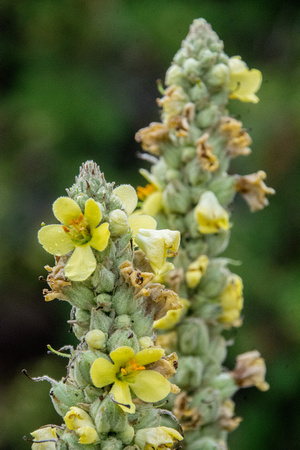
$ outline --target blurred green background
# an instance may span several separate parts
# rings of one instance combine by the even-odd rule
[[[2,0],[0,4],[1,52],[0,90],[1,174],[1,261],[0,265],[1,297],[0,448],[4,450],[29,449],[31,444],[22,441],[22,436],[47,423],[62,423],[52,407],[47,383],[34,383],[20,373],[25,367],[31,376],[47,375],[59,378],[65,375],[66,361],[46,353],[49,342],[54,348],[76,342],[68,330],[69,306],[63,302],[44,303],[42,294],[43,284],[37,278],[45,274],[44,265],[52,263],[52,258],[37,244],[36,234],[41,222],[53,223],[52,202],[72,184],[82,162],[90,158],[99,163],[108,180],[136,185],[143,183],[137,169],[148,165],[136,157],[139,146],[133,138],[137,130],[159,119],[155,98],[159,96],[155,81],[162,78],[194,18],[204,17],[225,42],[225,51],[229,56],[240,55],[250,68],[260,68],[264,77],[258,105],[242,104],[235,100],[231,100],[230,111],[241,118],[253,138],[252,155],[234,161],[232,172],[244,174],[263,169],[268,173],[268,184],[278,191],[264,211],[251,214],[243,201],[238,198],[232,217],[234,224],[231,243],[225,254],[244,263],[236,271],[244,280],[244,325],[236,331],[236,344],[230,348],[227,365],[232,369],[236,354],[257,348],[267,360],[267,380],[272,388],[265,394],[250,388],[241,391],[235,398],[237,414],[245,419],[230,437],[230,450],[277,449],[298,449],[300,445],[299,403],[300,345],[299,224],[300,58],[300,7],[288,1],[237,0],[233,1],[135,0]]]

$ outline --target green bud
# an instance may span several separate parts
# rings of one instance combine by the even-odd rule
[[[204,108],[208,102],[209,96],[208,90],[206,86],[203,82],[199,81],[190,89],[189,93],[192,101],[196,106],[196,110],[198,111]]]
[[[202,68],[207,69],[213,66],[217,58],[218,54],[215,52],[213,52],[207,48],[203,48],[199,53],[198,58]]]
[[[139,309],[134,313],[131,316],[131,327],[138,339],[142,337],[143,336],[151,334],[152,329],[153,325],[153,317],[150,313],[146,315],[144,308],[143,309]]]
[[[204,425],[208,423],[214,422],[217,420],[220,406],[221,406],[221,398],[217,391],[211,387],[203,388],[197,392],[192,401],[190,405],[192,407],[196,406],[201,415],[201,420]]]
[[[72,324],[74,333],[79,340],[89,329],[90,325],[90,321],[91,315],[90,317],[90,312],[79,308],[76,308],[75,317],[76,321],[77,322]]]
[[[117,209],[112,211],[109,215],[109,229],[112,237],[123,235],[129,231],[129,227],[127,215],[125,212],[120,209]]]
[[[208,85],[214,88],[219,88],[223,86],[228,84],[230,71],[228,66],[222,63],[220,63],[213,66],[206,76],[206,80]]]
[[[196,116],[196,122],[198,126],[202,129],[205,129],[215,125],[218,121],[220,117],[220,114],[219,109],[217,105],[211,104],[210,106],[206,108],[199,112]]]
[[[96,387],[92,385],[87,385],[83,390],[85,399],[85,403],[92,403],[97,399],[98,399],[101,394],[102,396],[103,391],[102,389],[96,388]]]
[[[111,399],[108,394],[102,401],[99,398],[92,404],[89,412],[94,422],[98,433],[108,433],[111,431],[118,433],[120,433],[126,430],[128,426],[128,417],[126,413],[115,403]]]
[[[163,157],[165,160],[168,166],[173,169],[177,169],[180,167],[181,159],[181,148],[179,147],[174,147],[174,145],[166,146],[164,148]],[[178,178],[178,174],[176,171],[172,173],[173,172],[168,171],[168,173],[171,172],[170,173],[168,178],[173,175],[173,177]]]
[[[212,338],[211,338],[208,351],[208,354],[213,355],[214,360],[216,360],[220,365],[224,361],[227,355],[227,343],[225,339],[221,335],[217,335]]]
[[[224,399],[232,397],[238,390],[239,389],[233,377],[230,373],[221,373],[211,379],[211,386],[215,389],[217,389],[220,393],[221,398],[224,400]]]
[[[189,450],[200,450],[198,449],[205,450],[220,450],[220,447],[218,442],[212,438],[208,437],[205,437],[198,439],[189,444]]]
[[[91,322],[90,326],[91,330],[95,329],[99,329],[100,330],[104,333],[108,333],[113,321],[113,319],[99,309],[97,308],[93,308],[91,312]]]
[[[137,405],[137,409],[135,413],[130,416],[130,420],[135,430],[136,431],[140,430],[139,429],[156,427],[160,425],[160,416],[158,410],[154,409],[152,405],[146,404],[142,405],[141,403],[141,405]]]
[[[187,355],[192,355],[199,356],[207,352],[209,344],[209,334],[208,329],[204,322],[200,319],[188,319],[184,320],[183,324],[178,327],[178,338],[179,350],[182,354]]]
[[[98,329],[95,329],[90,331],[85,335],[85,339],[88,345],[92,350],[95,349],[105,350],[106,342],[107,338],[107,334],[102,331]]]
[[[192,82],[195,79],[200,76],[200,65],[198,61],[196,59],[192,58],[189,58],[185,60],[183,64],[183,70],[184,74],[190,78]]]
[[[98,308],[105,312],[110,312],[111,310],[112,301],[111,295],[110,295],[106,293],[101,293],[103,294],[100,294],[95,297],[95,301],[97,305],[97,309]]]
[[[226,261],[222,258],[218,258],[220,259],[211,260],[204,275],[203,276],[200,283],[200,288],[204,295],[214,298],[219,296],[224,289],[225,288],[228,276],[228,271],[226,267]]]
[[[131,320],[129,316],[125,314],[122,315],[118,316],[117,316],[114,322],[114,326],[119,329],[123,328],[130,327],[131,323]]]
[[[135,432],[133,427],[131,426],[127,426],[127,428],[122,432],[117,434],[116,437],[122,441],[124,445],[130,444],[130,443],[133,439]]]
[[[174,377],[174,381],[180,388],[185,389],[191,389],[200,386],[202,378],[203,366],[202,362],[201,362],[200,358],[196,357],[189,356],[187,357],[181,357],[179,366]]]
[[[132,314],[135,310],[137,306],[134,300],[133,299],[133,291],[127,287],[129,286],[125,285],[125,284],[119,288],[116,293],[112,298],[112,304],[115,311],[118,315],[128,314]]]
[[[126,346],[131,347],[134,351],[135,353],[139,351],[139,345],[137,337],[133,331],[129,328],[125,329],[120,329],[114,332],[107,342],[107,346],[109,353],[119,347]]]
[[[96,293],[108,292],[112,292],[114,288],[115,284],[115,275],[111,272],[113,271],[109,270],[104,266],[99,270],[94,271],[93,280],[93,285]]]
[[[101,450],[121,450],[123,449],[123,445],[122,441],[114,437],[110,437],[101,443]]]
[[[206,238],[207,242],[207,253],[210,258],[218,255],[224,251],[227,247],[229,242],[230,234],[230,230],[223,230],[216,234],[209,235],[208,234]]]
[[[219,176],[213,179],[209,184],[207,188],[213,192],[216,196],[221,206],[225,207],[232,202],[234,197],[236,193],[236,187],[235,189],[236,181],[233,176],[223,175],[224,176]]]
[[[70,303],[78,308],[89,309],[90,307],[95,305],[94,298],[94,294],[93,290],[84,285],[82,282],[72,282],[72,286],[66,290],[66,295],[68,296],[68,300]]]
[[[184,214],[186,213],[190,206],[190,193],[188,188],[177,180],[173,180],[175,181],[169,183],[166,188],[163,192],[163,204],[165,209],[169,212]]]
[[[185,75],[182,68],[180,67],[176,64],[172,64],[168,70],[167,69],[165,80],[165,84],[168,86],[174,85],[178,85],[182,87],[184,89],[190,88],[190,84]]]
[[[74,450],[82,450],[83,446],[82,444],[79,444],[79,438],[76,433],[77,432],[66,429],[61,437],[62,441],[59,441],[59,450],[71,449]],[[99,448],[99,444],[96,445],[92,444],[85,444],[84,447],[87,450],[96,450]]]
[[[93,350],[89,350],[85,351],[79,351],[75,359],[72,363],[71,368],[71,372],[73,377],[79,385],[83,387],[93,383],[90,376],[90,368],[93,363],[97,358],[102,357],[107,359],[107,355],[99,351]]]
[[[58,414],[64,417],[69,410],[71,406],[77,405],[77,403],[84,402],[84,392],[68,379],[66,381],[62,380],[52,385],[50,392],[50,396],[55,409]]]
[[[182,151],[181,158],[182,162],[187,163],[190,161],[192,161],[196,156],[196,148],[194,147],[186,147],[182,149]]]

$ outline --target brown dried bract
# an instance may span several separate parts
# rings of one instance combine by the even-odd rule
[[[242,128],[242,122],[239,121],[231,117],[224,117],[221,121],[220,131],[225,137],[227,141],[226,150],[229,156],[233,158],[242,155],[246,155],[250,154],[251,150],[249,146],[252,142],[251,138],[244,128]]]
[[[267,391],[269,388],[269,384],[265,380],[266,368],[264,359],[260,357],[260,353],[256,350],[239,355],[237,358],[235,369],[231,373],[239,387],[244,388],[255,386],[262,391]]]
[[[55,256],[56,265],[52,268],[49,266],[44,266],[49,273],[47,277],[47,282],[51,290],[45,289],[43,290],[43,294],[45,297],[45,301],[51,301],[55,299],[64,300],[68,300],[68,297],[65,295],[63,287],[64,288],[71,285],[71,281],[64,275],[64,271],[65,265],[69,257],[63,257]]]
[[[192,399],[193,398],[189,397],[185,391],[182,391],[176,398],[174,404],[173,412],[180,422],[182,427],[184,431],[199,429],[202,424],[202,419],[200,413],[196,407],[190,408],[189,405]]]
[[[145,286],[153,279],[154,275],[153,273],[143,272],[139,270],[134,268],[130,262],[131,261],[124,261],[120,266],[120,271],[126,283],[133,286],[134,287],[136,292],[138,292]]]
[[[248,204],[252,212],[262,209],[269,204],[268,200],[266,196],[275,194],[275,190],[273,188],[269,188],[263,181],[266,177],[266,173],[263,171],[259,171],[256,173],[250,174],[245,176],[241,176],[237,178],[236,184],[236,188],[237,192],[240,192]]]
[[[172,375],[174,375],[178,366],[178,358],[177,354],[174,352],[170,354],[170,355],[162,357],[161,359],[147,366],[148,369],[154,370],[162,374],[165,378],[169,379]]]
[[[157,320],[165,316],[169,310],[176,310],[182,308],[182,304],[180,301],[178,295],[174,291],[167,289],[162,285],[158,283],[154,283],[146,287],[139,292],[138,297],[144,296],[146,301],[146,312],[154,312],[154,320]]]
[[[164,124],[154,122],[148,127],[143,128],[138,131],[135,136],[136,141],[140,143],[143,149],[144,150],[157,156],[161,154],[160,148],[160,144],[164,142],[168,142],[170,140],[168,127]]]
[[[206,133],[204,135],[199,138],[196,142],[197,154],[199,161],[204,170],[211,172],[217,170],[219,166],[219,162],[217,157],[213,153],[213,147],[209,144],[207,142],[209,135],[210,134]]]
[[[230,399],[224,401],[220,408],[220,414],[219,418],[220,424],[222,428],[223,429],[229,432],[231,432],[235,430],[239,425],[243,418],[239,417],[234,417],[234,402]]]

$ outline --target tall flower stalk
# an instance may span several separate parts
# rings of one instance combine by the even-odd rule
[[[222,42],[203,18],[194,21],[186,38],[167,72],[165,80],[166,89],[160,86],[160,92],[164,95],[158,101],[161,111],[161,121],[140,130],[136,135],[136,139],[150,156],[144,155],[152,164],[151,171],[140,170],[149,184],[136,190],[140,199],[140,213],[152,215],[158,221],[158,227],[180,230],[181,244],[177,255],[173,261],[176,268],[167,274],[156,278],[177,292],[184,306],[181,310],[169,311],[165,317],[154,323],[157,333],[156,344],[179,355],[179,367],[172,380],[182,389],[177,397],[170,395],[170,405],[185,431],[185,438],[181,446],[190,450],[227,448],[227,435],[237,427],[241,419],[234,416],[234,404],[232,397],[240,387],[256,386],[263,391],[269,389],[265,379],[265,364],[258,351],[252,351],[238,356],[235,369],[231,371],[224,367],[228,343],[223,332],[242,325],[243,288],[242,279],[228,268],[233,262],[221,255],[227,247],[232,226],[231,215],[233,201],[237,192],[243,196],[253,212],[263,208],[268,204],[267,195],[275,192],[264,184],[266,175],[263,171],[243,176],[230,174],[230,163],[234,157],[249,155],[251,139],[242,122],[230,116],[227,108],[229,99],[255,103],[259,100],[256,94],[262,81],[261,72],[255,69],[250,70],[239,56],[229,57],[224,53]]]
[[[139,450],[146,448],[169,448],[183,436],[171,427],[160,426],[161,416],[170,412],[162,409],[163,401],[170,392],[179,393],[179,388],[167,380],[175,373],[177,365],[177,355],[173,352],[167,355],[162,347],[153,343],[153,322],[164,317],[168,311],[182,307],[177,294],[158,283],[153,283],[154,272],[162,274],[174,266],[170,262],[166,263],[166,257],[175,255],[179,245],[179,231],[156,230],[156,221],[150,216],[133,214],[138,200],[134,188],[125,184],[114,189],[114,183],[107,183],[98,166],[90,161],[83,165],[74,185],[68,191],[68,196],[58,198],[53,205],[53,212],[59,224],[43,225],[38,234],[39,241],[47,252],[55,256],[55,266],[46,268],[48,272],[47,281],[50,289],[44,289],[45,301],[60,299],[68,302],[73,306],[69,323],[79,342],[76,348],[68,345],[56,351],[49,346],[51,351],[69,360],[66,374],[59,382],[46,376],[33,378],[34,381],[47,381],[51,383],[50,395],[55,409],[64,421],[62,425],[46,425],[32,432],[32,450],[52,449]],[[143,242],[142,249],[138,247],[138,242]],[[152,406],[158,402],[160,407]]]

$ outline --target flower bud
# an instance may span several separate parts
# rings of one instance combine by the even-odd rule
[[[130,444],[134,436],[135,432],[133,427],[131,426],[127,426],[125,430],[120,433],[117,433],[116,437],[122,441],[124,445]]]
[[[130,347],[135,351],[133,352],[138,352],[139,350],[139,345],[137,337],[133,331],[129,328],[125,329],[121,329],[117,330],[112,334],[107,343],[107,347],[109,352],[111,352],[117,348],[120,347],[126,346]]]
[[[144,336],[140,338],[139,339],[139,344],[142,350],[153,346],[154,344],[152,339],[148,336]]]
[[[88,413],[80,408],[76,407],[72,407],[65,416],[64,420],[67,426],[70,430],[74,430],[79,437],[80,437],[79,442],[81,444],[91,444],[97,442],[99,439],[95,426],[91,418]]]
[[[34,432],[29,433],[34,437],[33,445],[32,446],[32,450],[56,450],[57,447],[56,444],[58,442],[58,438],[55,427],[45,427],[34,431]],[[34,441],[46,441],[49,440],[48,442],[34,443]]]
[[[92,277],[92,280],[95,291],[98,294],[104,292],[112,292],[114,288],[115,284],[115,276],[112,271],[107,269],[105,266],[102,266],[100,270],[96,270]]]
[[[203,365],[200,359],[201,358],[189,356],[185,357],[181,357],[179,366],[174,377],[174,381],[180,388],[185,389],[191,389],[200,386],[202,378],[203,369]]]
[[[125,314],[123,315],[117,316],[114,322],[114,326],[119,329],[129,327],[131,324],[131,320],[129,316]]]
[[[243,288],[242,279],[238,275],[232,274],[228,277],[226,286],[224,290],[221,294],[220,300],[223,312],[219,318],[220,322],[227,324],[231,326],[237,326],[241,325],[240,315],[243,305],[243,293],[242,295]]]
[[[90,316],[90,312],[86,310],[78,308],[76,308],[75,315],[75,319],[77,320],[73,323],[71,322],[74,333],[78,339],[82,339],[80,338],[89,330],[91,317]]]
[[[109,227],[110,233],[113,237],[122,235],[128,232],[129,231],[129,227],[127,215],[125,212],[120,209],[116,209],[109,214]]]
[[[90,410],[90,414],[95,423],[96,429],[98,433],[108,433],[111,431],[118,433],[124,432],[128,426],[128,416],[117,404],[113,402],[109,396],[106,396],[102,401],[98,398],[91,406]]]
[[[220,114],[218,106],[213,104],[209,104],[211,105],[200,111],[196,116],[196,122],[200,129],[205,129],[216,124],[220,118]]]
[[[223,86],[228,84],[230,71],[228,66],[222,63],[213,66],[211,70],[209,72],[206,77],[207,83],[213,88],[219,88]]]
[[[115,437],[110,437],[101,443],[101,450],[122,450],[124,447],[122,441],[118,439]]]
[[[50,396],[54,407],[56,411],[59,415],[64,416],[68,411],[72,405],[85,401],[84,395],[81,388],[79,388],[68,379],[66,381],[62,380],[57,383],[52,385],[50,392]]]
[[[201,196],[198,204],[195,209],[195,218],[198,224],[199,232],[205,234],[217,233],[221,230],[227,230],[229,227],[229,217],[228,213],[225,209],[221,207],[214,193],[210,191],[205,191]]]
[[[156,449],[161,448],[161,449],[166,448],[171,448],[178,440],[182,440],[183,438],[179,432],[171,428],[162,426],[163,427],[151,428],[145,428],[137,431],[135,439],[135,443],[137,444],[140,449],[152,448]]]
[[[207,48],[203,48],[199,53],[198,58],[201,65],[201,67],[206,69],[214,65],[215,62],[218,55],[216,52],[213,52]]]
[[[185,319],[184,323],[178,327],[179,347],[181,353],[185,355],[200,355],[206,352],[208,348],[209,342],[209,336],[208,329],[204,322],[200,319]]]
[[[214,377],[215,378],[210,378],[211,382],[210,381],[211,386],[219,391],[222,399],[230,398],[231,397],[237,392],[238,388],[236,384],[235,380],[232,374],[230,373],[221,373]]]
[[[87,343],[91,350],[96,349],[104,350],[107,338],[107,334],[103,333],[103,331],[96,329],[90,331],[85,335],[85,339]]]
[[[174,181],[169,183],[166,188],[163,192],[163,203],[165,210],[171,213],[185,214],[188,210],[190,206],[190,193],[188,188],[178,181]]]
[[[91,323],[90,328],[93,329],[98,329],[102,331],[104,333],[108,333],[113,321],[113,319],[99,309],[97,308],[93,308],[91,312]]]
[[[203,425],[215,422],[217,420],[220,406],[221,406],[221,398],[216,390],[209,386],[210,387],[202,388],[197,392],[192,401],[190,406],[196,406],[201,415],[202,421],[201,421]]]

